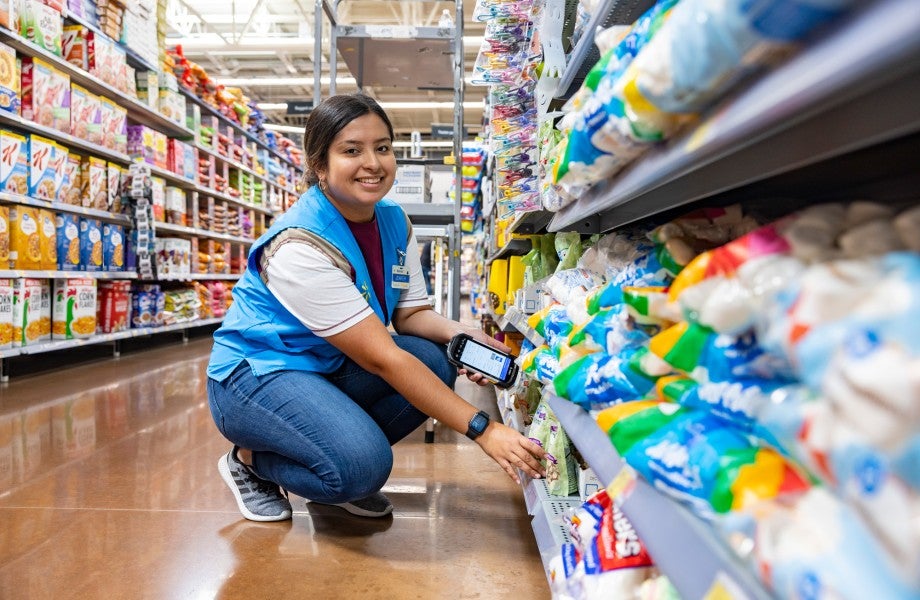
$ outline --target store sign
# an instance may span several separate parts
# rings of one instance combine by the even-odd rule
[[[454,124],[432,124],[431,135],[431,139],[452,139],[454,135]],[[464,127],[462,136],[465,140],[468,134],[468,129]]]
[[[298,100],[294,101],[288,101],[286,113],[288,115],[306,115],[313,111],[313,101],[309,100]]]

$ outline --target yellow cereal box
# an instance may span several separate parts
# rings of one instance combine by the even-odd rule
[[[9,215],[10,211],[8,206],[0,206],[0,269],[5,269],[9,268],[10,231],[9,220]]]
[[[63,339],[86,338],[92,337],[96,330],[96,279],[54,279],[54,294],[52,310],[52,339]]]
[[[13,334],[12,347],[25,346],[37,343],[40,338],[41,294],[41,280],[28,278],[13,279],[13,289],[12,328]]]
[[[39,229],[38,208],[19,205],[15,205],[10,208],[10,248],[9,257],[12,269],[29,270],[36,270],[41,268],[41,245]]]
[[[0,279],[0,349],[11,348],[13,339],[13,279]]]
[[[41,269],[46,270],[57,270],[57,252],[56,225],[54,213],[50,210],[42,209],[38,213],[41,260]]]

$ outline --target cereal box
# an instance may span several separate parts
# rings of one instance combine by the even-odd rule
[[[54,279],[54,294],[52,312],[52,339],[68,339],[93,337],[96,330],[96,279]]]
[[[86,32],[87,48],[87,60],[89,72],[100,80],[105,81],[107,77],[106,73],[111,71],[112,53],[111,47],[113,43],[105,36],[91,30]]]
[[[52,288],[50,279],[41,279],[40,306],[40,313],[38,323],[38,331],[39,335],[38,340],[51,340],[52,316]]]
[[[50,102],[51,89],[54,83],[53,70],[52,66],[39,58],[23,57],[21,63],[21,111],[22,117],[46,127],[52,127],[54,120],[53,108]]]
[[[21,0],[20,35],[33,42],[42,48],[58,56],[62,56],[62,34],[63,26],[61,13],[53,8],[44,4],[39,0]]]
[[[53,162],[56,143],[46,138],[33,134],[29,138],[28,150],[29,156],[29,195],[35,198],[51,201],[57,197],[56,183],[56,175],[53,169]]]
[[[80,243],[79,216],[67,213],[59,213],[55,218],[56,229],[58,269],[64,271],[75,271],[80,269]]]
[[[87,208],[93,208],[104,210],[107,208],[108,201],[107,192],[107,169],[105,161],[94,157],[84,157],[81,166],[81,187],[82,205]]]
[[[78,138],[95,143],[99,142],[101,135],[101,129],[99,107],[99,103],[96,97],[81,86],[71,83],[71,134]]]
[[[68,25],[63,28],[62,39],[62,54],[65,60],[70,63],[85,71],[88,71],[88,62],[87,41],[86,37],[87,29],[81,25]]]
[[[166,187],[165,205],[166,217],[166,222],[178,225],[186,225],[187,219],[186,197],[184,193],[180,188],[171,187]]]
[[[168,139],[166,135],[161,132],[153,131],[154,147],[154,164],[159,167],[166,169],[168,164]]]
[[[20,19],[19,0],[0,0],[0,24],[14,32],[19,31],[20,27],[19,23]]]
[[[121,182],[124,175],[124,169],[115,163],[109,162],[107,165],[107,205],[106,209],[114,213],[121,213]]]
[[[112,120],[110,123],[111,130],[110,134],[103,132],[106,136],[111,135],[113,139],[113,149],[118,152],[127,153],[127,109],[114,103],[114,112]]]
[[[9,217],[10,219],[10,210],[8,206],[0,206],[0,269],[5,269],[9,268],[10,232]]]
[[[4,110],[18,115],[20,111],[20,98],[21,76],[18,69],[15,50],[4,44],[0,43],[0,110]]]
[[[166,181],[159,177],[151,177],[152,187],[152,199],[151,201],[153,210],[154,220],[158,222],[165,222]]]
[[[68,204],[75,205],[81,205],[81,187],[82,183],[81,174],[81,163],[82,157],[76,154],[68,153],[63,169],[63,174],[60,186],[58,192],[58,201]]]
[[[100,220],[87,218],[80,218],[80,244],[81,266],[83,270],[90,271],[101,271],[103,264],[103,237],[102,224]]]
[[[125,252],[125,234],[123,226],[114,224],[105,224],[103,228],[103,252],[104,270],[109,271],[123,271],[125,268],[124,258]]]
[[[11,348],[13,340],[13,280],[6,278],[0,278],[0,349]]]
[[[127,330],[129,326],[130,298],[130,282],[124,281],[106,281],[100,283],[98,309],[98,328],[101,333],[113,333]]]
[[[28,181],[29,177],[28,147],[26,137],[4,130],[0,134],[0,191],[21,195],[25,195],[29,193]]]
[[[55,176],[55,188],[56,192],[54,200],[62,201],[62,197],[61,190],[65,173],[65,167],[68,157],[68,149],[60,144],[55,143],[50,166]]]
[[[177,238],[156,238],[156,263],[158,276],[181,276],[190,274],[191,270],[191,244],[189,240]]]
[[[151,327],[155,327],[162,323],[162,310],[161,306],[165,304],[162,293],[158,285],[148,285],[134,290],[131,295],[131,326],[134,328]]]
[[[35,270],[40,269],[41,261],[41,250],[38,215],[38,209],[29,206],[15,205],[10,208],[10,261],[12,269],[27,270]]]
[[[40,336],[41,296],[41,280],[28,278],[13,279],[13,307],[12,311],[13,333],[12,347],[25,346],[36,343]]]
[[[52,73],[52,86],[49,92],[49,96],[48,101],[50,101],[53,118],[52,127],[57,130],[69,134],[71,130],[71,87],[70,76],[62,71],[54,69]]]
[[[57,266],[57,255],[56,224],[53,211],[42,209],[38,213],[41,260],[41,270],[56,270]]]
[[[114,150],[116,141],[115,136],[116,104],[110,100],[101,96],[99,99],[100,107],[100,121],[102,136],[101,144],[105,147]]]

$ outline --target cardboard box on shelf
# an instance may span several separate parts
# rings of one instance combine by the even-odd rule
[[[75,271],[80,269],[80,245],[79,216],[68,213],[60,213],[55,217],[58,264],[58,269],[62,271]]]
[[[73,279],[54,279],[54,285],[52,315],[52,339],[71,339],[92,337],[96,332],[96,280],[88,278],[75,278]]]
[[[83,217],[80,218],[80,241],[81,269],[87,271],[101,271],[103,266],[103,235],[102,224],[100,220]]]
[[[0,190],[12,194],[25,195],[29,193],[29,174],[28,143],[26,137],[3,129],[0,133]]]
[[[4,44],[0,43],[0,109],[9,112],[16,114],[20,114],[20,101],[21,79],[15,50]]]
[[[10,249],[9,253],[10,267],[16,270],[35,270],[40,269],[41,261],[41,251],[38,216],[38,209],[30,206],[14,206],[10,206]]]
[[[8,278],[0,278],[0,349],[4,349],[12,347],[13,339],[13,280]]]
[[[107,170],[105,161],[101,159],[93,157],[84,157],[81,164],[82,202],[83,207],[105,210],[108,202],[107,189]]]
[[[51,210],[40,209],[38,213],[38,228],[40,243],[41,264],[40,269],[45,270],[54,271],[57,267],[57,253],[56,224],[54,214]]]
[[[393,186],[386,197],[397,202],[406,203],[417,203],[430,202],[430,186],[429,182],[430,176],[428,165],[399,165],[397,171]]]
[[[63,25],[61,12],[39,0],[20,0],[20,35],[56,56],[62,56],[62,41]]]
[[[37,343],[40,336],[41,299],[41,280],[30,278],[19,278],[13,280],[13,307],[12,311],[13,333],[12,347],[19,347]]]

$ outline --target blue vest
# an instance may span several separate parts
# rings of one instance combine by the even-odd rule
[[[221,381],[230,375],[243,359],[249,363],[255,376],[282,370],[297,370],[324,373],[331,373],[344,363],[344,354],[307,328],[276,299],[260,276],[260,261],[263,248],[278,234],[288,228],[302,228],[320,237],[338,249],[352,266],[355,284],[382,322],[388,325],[402,291],[392,287],[392,267],[399,264],[407,248],[408,228],[405,214],[399,205],[389,200],[382,200],[375,205],[375,214],[381,238],[387,313],[385,314],[375,294],[366,263],[358,245],[344,218],[314,185],[254,243],[250,251],[246,271],[233,289],[234,301],[216,334],[207,373],[210,378]]]

